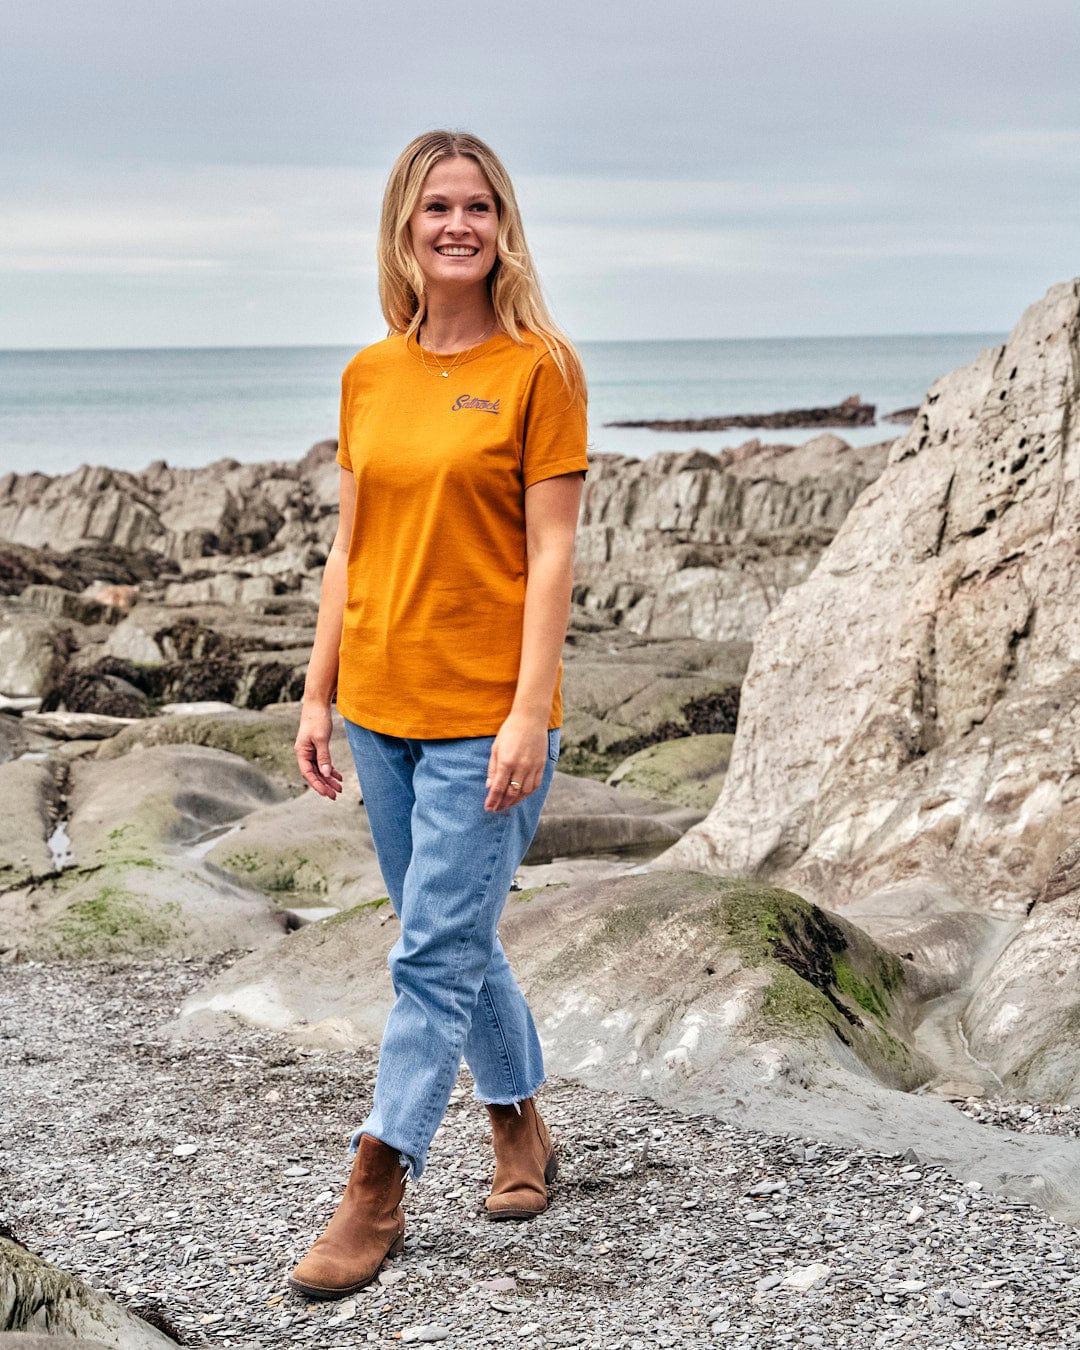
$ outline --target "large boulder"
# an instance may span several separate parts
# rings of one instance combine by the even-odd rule
[[[785,596],[761,629],[743,689],[739,728],[724,789],[711,814],[666,856],[672,866],[765,871],[841,904],[877,886],[916,876],[934,876],[987,907],[1021,914],[1041,889],[1058,854],[1080,831],[1080,617],[1074,600],[1080,580],[1080,280],[1054,287],[1026,312],[1007,342],[933,384],[910,432],[894,444],[886,470],[856,503],[811,578]]]

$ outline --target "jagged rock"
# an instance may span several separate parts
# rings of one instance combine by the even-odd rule
[[[87,467],[59,477],[9,474],[0,479],[0,537],[19,547],[100,550],[111,546],[127,551],[155,553],[173,563],[215,555],[248,556],[273,547],[284,529],[290,542],[327,543],[324,518],[336,508],[336,490],[330,501],[324,449],[298,463],[241,464],[229,459],[199,469],[174,469],[159,461],[137,474]],[[109,580],[129,583],[137,578],[113,575]],[[106,579],[105,570],[86,580]]]
[[[626,791],[706,812],[710,809],[718,797],[729,762],[734,736],[728,732],[677,738],[647,747],[630,756],[614,769],[605,781]]]
[[[632,631],[653,638],[692,636],[714,640],[751,640],[782,594],[807,576],[863,488],[874,479],[882,464],[881,447],[855,454],[837,437],[821,437],[751,467],[755,456],[747,455],[736,471],[726,469],[718,457],[697,449],[681,453],[663,452],[640,461],[617,455],[596,455],[586,483],[576,549],[574,598],[588,611],[605,614]]]
[[[107,1347],[113,1350],[163,1350],[177,1343],[74,1276],[54,1267],[5,1235],[0,1237],[0,1345],[24,1346],[28,1350],[38,1350],[71,1342],[90,1347]]]
[[[102,604],[54,584],[31,584],[21,591],[19,596],[20,604],[61,620],[70,620],[83,624],[93,624],[109,620],[109,610]]]
[[[1080,991],[1076,955],[1080,939],[1080,842],[1073,842],[1059,857],[1039,898],[1022,927],[986,975],[962,1015],[972,1053],[992,1067],[1010,1096],[1037,1101],[1080,1101],[1080,1059],[1077,1054],[1077,1035],[1080,1030]]]
[[[12,698],[45,697],[51,694],[62,671],[71,648],[71,637],[67,628],[43,614],[9,609],[0,612],[0,693]]]
[[[788,445],[751,440],[736,447],[729,447],[718,451],[717,460],[722,469],[741,478],[770,480],[794,484],[806,479],[823,478],[840,473],[848,473],[869,482],[879,475],[887,461],[891,440],[868,446],[855,447],[832,433],[824,433],[798,445]]]
[[[1080,832],[1080,784],[1077,779],[1080,626],[1075,605],[1080,534],[1077,506],[1080,334],[1080,281],[1055,287],[1022,318],[1005,346],[984,350],[973,364],[935,382],[912,430],[894,444],[888,468],[862,496],[808,583],[785,596],[759,636],[743,690],[739,731],[723,792],[712,813],[670,852],[672,865],[766,870],[837,904],[876,886],[917,875],[939,876],[962,892],[978,890],[980,906],[1022,910],[1039,891],[1058,852]]]

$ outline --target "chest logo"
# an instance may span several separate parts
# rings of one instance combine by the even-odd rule
[[[466,394],[461,394],[452,405],[451,410],[455,412],[461,410],[474,410],[496,415],[500,413],[500,399],[486,400]]]

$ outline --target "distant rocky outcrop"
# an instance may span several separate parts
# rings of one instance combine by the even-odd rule
[[[875,422],[876,405],[863,403],[858,394],[847,397],[837,405],[763,413],[735,414],[686,419],[666,420],[662,419],[613,421],[603,424],[610,427],[637,428],[676,432],[711,432],[738,428],[785,429],[868,426]]]
[[[1046,885],[1057,859],[1080,835],[1080,624],[1075,600],[1080,579],[1080,280],[1056,286],[1027,310],[1007,341],[933,384],[911,431],[892,446],[888,466],[853,507],[810,579],[784,596],[762,626],[743,688],[739,728],[723,792],[709,816],[664,857],[673,866],[760,872],[840,907],[906,887],[909,897],[932,897],[938,911],[978,911],[1017,926]],[[989,1066],[1020,1091],[1027,1078],[1066,1087],[1063,1072],[1016,1065],[1004,1028],[1010,962],[1026,963],[1020,945],[962,1014],[969,1036],[987,1052]],[[1044,896],[1017,941],[1040,949],[1040,932],[1061,932],[1076,920],[1071,908]],[[1053,993],[1059,1010],[1077,988],[1074,961]]]

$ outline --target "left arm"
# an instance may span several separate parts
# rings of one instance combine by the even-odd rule
[[[525,490],[526,542],[528,565],[519,672],[512,709],[497,733],[489,761],[485,810],[503,810],[535,791],[540,784],[547,758],[547,731],[558,668],[569,619],[574,543],[584,475],[576,472],[538,481]],[[509,787],[510,780],[520,783],[520,791]]]

